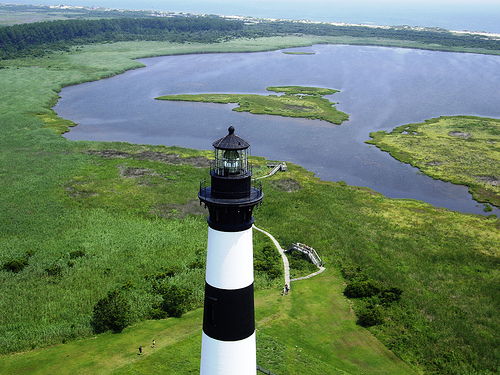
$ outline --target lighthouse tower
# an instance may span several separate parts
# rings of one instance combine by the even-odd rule
[[[199,198],[209,209],[208,222],[209,226],[207,250],[206,277],[200,374],[212,374],[256,374],[256,348],[253,287],[254,277],[253,273],[252,212],[253,208],[262,201],[263,195],[262,190],[251,186],[252,173],[248,164],[248,149],[251,144],[234,134],[234,129],[231,125],[228,135],[214,142],[215,162],[210,172],[212,186],[204,187],[200,184]]]

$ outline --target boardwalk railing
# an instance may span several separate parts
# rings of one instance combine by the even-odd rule
[[[312,262],[314,264],[318,267],[323,267],[324,263],[321,259],[317,253],[314,248],[311,247],[304,244],[299,243],[295,243],[290,246],[288,250],[284,251],[286,252],[290,252],[295,250],[299,251],[308,256],[309,258]]]
[[[287,166],[285,162],[281,162],[277,163],[267,163],[266,166],[273,169],[266,175],[254,179],[256,180],[268,177],[274,175],[277,171],[282,170],[280,171],[285,171],[287,170]]]

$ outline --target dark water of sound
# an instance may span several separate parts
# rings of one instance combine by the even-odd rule
[[[329,45],[317,45],[289,50],[313,52],[313,55],[289,55],[278,51],[255,53],[185,55],[142,59],[146,67],[104,80],[68,87],[62,90],[60,100],[54,108],[58,114],[79,124],[65,135],[70,140],[93,140],[172,145],[209,150],[213,141],[225,135],[229,126],[234,125],[237,134],[251,143],[251,154],[295,163],[315,172],[320,179],[346,182],[350,185],[366,186],[389,197],[418,199],[436,206],[464,212],[483,214],[483,205],[473,201],[466,188],[431,179],[410,166],[399,162],[375,147],[365,143],[372,131],[391,130],[397,126],[441,116],[466,115],[500,118],[500,57],[474,54],[449,53],[395,48]],[[234,112],[231,105],[158,101],[153,99],[160,95],[187,93],[253,93],[267,95],[266,86],[293,85],[326,87],[341,90],[328,98],[338,103],[337,108],[349,114],[351,119],[338,127],[327,122]],[[496,207],[492,213],[500,214]]]

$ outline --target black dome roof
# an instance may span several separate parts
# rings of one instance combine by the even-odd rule
[[[234,134],[235,127],[231,126],[228,128],[229,134],[222,138],[221,138],[213,143],[213,147],[220,149],[225,149],[240,150],[248,148],[251,145],[247,141]]]

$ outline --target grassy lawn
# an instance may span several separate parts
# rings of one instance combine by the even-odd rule
[[[270,341],[263,347],[259,345],[259,364],[278,374],[302,374],[306,373],[317,374],[359,374],[363,373],[376,374],[413,374],[414,372],[389,351],[377,340],[373,340],[369,332],[356,324],[356,319],[349,302],[342,294],[344,286],[343,281],[337,270],[329,270],[312,279],[293,282],[291,286],[292,290],[288,296],[282,297],[276,292],[267,296],[266,305],[279,304],[279,311],[258,322],[258,331],[261,338],[266,338]],[[263,304],[259,299],[256,306]],[[257,307],[257,315],[259,320],[259,311]]]
[[[0,269],[0,373],[64,372],[73,373],[149,372],[169,366],[172,373],[197,372],[204,278],[203,261],[206,244],[206,212],[199,207],[196,198],[200,180],[208,175],[207,151],[118,143],[70,142],[58,135],[70,124],[59,120],[51,109],[62,86],[114,75],[141,66],[134,58],[181,53],[258,51],[317,43],[321,38],[283,37],[236,41],[207,45],[136,42],[82,46],[42,57],[2,61],[0,106],[0,267],[14,259],[24,259],[27,265],[18,272]],[[285,299],[280,296],[281,279],[273,279],[264,272],[256,272],[256,292],[259,363],[277,373],[389,373],[408,373],[408,368],[394,356],[421,372],[432,374],[489,374],[499,368],[500,293],[499,286],[500,221],[495,217],[469,215],[438,209],[419,201],[387,199],[376,192],[339,183],[321,181],[302,168],[289,164],[288,170],[263,180],[266,201],[255,213],[257,226],[272,233],[283,247],[297,241],[314,247],[326,263],[327,271],[316,278],[292,284],[292,294]],[[384,322],[366,329],[357,325],[354,313],[377,301],[357,299],[349,301],[342,296],[343,280],[338,276],[344,267],[354,267],[383,286],[400,288],[403,292],[400,302],[381,307]],[[134,325],[117,334],[107,333],[95,336],[91,324],[94,305],[110,290],[120,290],[131,303]],[[181,285],[190,289],[187,314],[180,319],[150,321],[152,306],[160,301],[149,280],[173,265],[180,270],[173,276],[161,280],[170,285]],[[253,158],[256,175],[266,173],[264,158]],[[257,253],[269,242],[256,234],[254,248]],[[137,356],[139,344],[148,348],[143,357]],[[157,349],[149,348],[151,340],[156,339]]]
[[[256,314],[258,363],[265,368],[279,374],[301,374],[305,373],[324,374],[411,374],[415,373],[366,330],[355,324],[356,319],[347,299],[342,296],[343,280],[337,272],[332,270],[326,272],[316,280],[299,281],[292,284],[293,292],[282,298],[279,288],[258,291],[256,295]],[[126,329],[120,334],[108,333],[24,353],[5,356],[0,363],[2,373],[44,374],[48,373],[71,374],[142,374],[151,373],[180,374],[199,373],[201,342],[202,308],[185,314],[182,318],[142,322]],[[138,346],[143,346],[143,355],[139,356]],[[153,339],[157,342],[155,348],[151,345]]]
[[[369,134],[374,139],[367,142],[375,145],[399,160],[419,168],[423,173],[437,179],[467,186],[477,201],[500,206],[500,120],[467,116],[457,116],[453,117],[442,117],[421,123],[405,125],[395,128],[390,134],[383,131]]]
[[[322,95],[329,95],[333,94],[339,90],[311,87],[287,86],[281,87],[268,87],[267,90],[286,94],[281,96],[272,95],[268,96],[264,96],[252,94],[198,94],[190,95],[186,94],[176,95],[168,95],[155,98],[161,100],[201,102],[220,103],[224,104],[233,103],[238,103],[239,107],[232,109],[239,112],[249,112],[255,114],[263,114],[324,120],[339,125],[348,120],[349,116],[345,113],[338,111],[328,99],[322,98]]]

